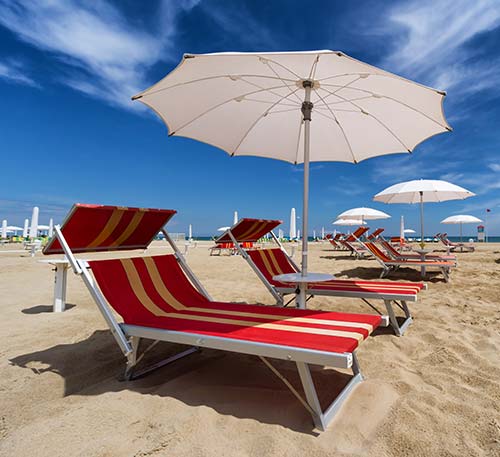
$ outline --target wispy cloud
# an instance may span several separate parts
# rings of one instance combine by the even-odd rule
[[[0,78],[14,83],[19,84],[25,85],[33,87],[39,87],[38,83],[37,83],[30,77],[26,73],[24,68],[20,61],[14,60],[7,60],[9,61],[0,62]]]
[[[146,87],[150,83],[145,80],[146,71],[153,65],[159,61],[167,58],[172,51],[172,41],[176,31],[176,21],[179,13],[193,8],[198,2],[194,0],[164,1],[160,4],[155,23],[151,31],[140,28],[125,17],[120,11],[105,0],[86,2],[81,0],[0,0],[0,24],[11,30],[21,40],[45,52],[51,53],[64,68],[64,75],[59,78],[60,82],[89,95],[100,97],[113,104],[125,107],[131,107],[130,96]]]
[[[387,32],[394,36],[395,26],[397,31],[393,40],[396,44],[393,52],[384,59],[384,65],[393,70],[409,75],[437,88],[448,90],[459,86],[462,93],[472,93],[497,87],[497,77],[500,67],[500,59],[481,59],[481,50],[466,46],[475,38],[498,27],[500,23],[500,10],[498,0],[413,0],[394,6],[388,13],[388,21],[385,25]]]
[[[488,166],[491,170],[495,172],[499,172],[500,174],[500,163],[492,163],[488,164]]]

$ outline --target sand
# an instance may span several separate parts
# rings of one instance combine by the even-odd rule
[[[53,273],[49,266],[39,263],[41,255],[31,258],[18,253],[4,253],[9,247],[0,248],[0,437],[0,456],[98,456],[378,456],[500,456],[500,245],[478,245],[476,252],[459,254],[459,266],[447,285],[440,275],[430,275],[429,288],[411,308],[416,320],[401,339],[386,330],[376,332],[357,351],[366,380],[356,388],[326,432],[316,433],[308,413],[273,374],[255,357],[205,350],[161,369],[147,377],[131,382],[119,381],[125,362],[81,280],[70,273],[68,288],[68,311],[56,314],[51,312]],[[206,243],[189,250],[188,261],[214,299],[274,304],[271,296],[241,257],[209,257]],[[327,244],[313,244],[310,250],[311,271],[335,273],[339,277],[377,278],[380,270],[375,260],[353,260],[347,254],[330,250]],[[359,300],[321,297],[308,302],[312,308],[369,313],[370,309]],[[330,398],[345,378],[335,370],[313,370],[322,397]],[[175,345],[161,344],[147,356],[151,362],[179,350]],[[297,385],[293,364],[275,361],[275,365]],[[392,277],[397,280],[419,280],[419,272],[405,269]],[[164,243],[156,243],[147,254],[158,254],[168,251]]]

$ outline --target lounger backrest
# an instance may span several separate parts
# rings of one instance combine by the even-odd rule
[[[363,235],[369,230],[369,227],[360,227],[357,229],[350,235],[344,240],[348,242],[353,242],[360,238]]]
[[[374,255],[378,258],[384,262],[391,262],[392,260],[379,249],[374,243],[370,242],[366,242],[365,244],[366,246],[370,251]]]
[[[125,322],[133,322],[148,325],[148,316],[165,316],[169,313],[180,311],[190,306],[202,306],[209,301],[193,287],[173,254],[157,256],[89,261],[89,265],[98,285],[108,302],[116,312],[122,316]]]
[[[367,236],[368,241],[369,240],[373,240],[377,238],[384,230],[384,228],[378,228],[371,234]]]
[[[381,242],[385,249],[395,256],[398,257],[401,255],[388,241],[384,240],[381,241],[383,242]]]
[[[230,230],[232,234],[238,242],[255,242],[271,231],[283,222],[282,221],[276,220],[255,219],[243,218],[238,221]],[[232,240],[227,231],[217,239],[216,242],[230,242]]]
[[[146,249],[157,234],[176,212],[175,210],[150,209],[81,204],[75,204],[62,224],[61,229],[63,235],[73,253],[86,252]],[[63,250],[58,239],[54,235],[43,250],[43,254],[61,254]]]
[[[297,273],[296,269],[290,262],[288,258],[282,250],[278,248],[274,248],[272,249],[258,249],[246,251],[250,258],[260,271],[264,275],[268,282],[274,285],[277,285],[276,281],[272,280],[273,276],[282,274]]]

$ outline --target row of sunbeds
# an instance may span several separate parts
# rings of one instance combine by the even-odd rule
[[[279,306],[228,303],[213,300],[191,269],[180,251],[164,227],[177,211],[77,204],[73,207],[62,226],[55,227],[55,235],[44,248],[44,255],[64,254],[76,274],[81,277],[126,359],[126,379],[133,379],[150,369],[137,370],[142,340],[166,341],[190,346],[179,354],[153,366],[157,368],[205,348],[256,355],[283,381],[311,415],[317,428],[323,431],[352,389],[362,378],[356,354],[360,345],[379,326],[390,325],[398,336],[402,335],[413,320],[407,302],[415,302],[425,284],[383,281],[336,280],[309,284],[306,291],[310,297],[323,295],[358,298],[368,304],[376,313],[361,314],[288,308],[284,299],[297,293],[293,286],[275,280],[275,275],[300,271],[272,231],[282,221],[242,219],[219,238],[220,242],[231,242],[270,291]],[[332,403],[325,409],[321,407],[310,369],[311,364],[352,370],[352,378]],[[175,253],[141,257],[124,256],[120,258],[87,261],[77,258],[78,254],[107,251],[127,251],[147,248],[160,230]],[[268,359],[281,359],[296,363],[304,394],[299,393],[277,370]],[[278,247],[262,249],[255,248],[254,243],[270,232]],[[387,316],[378,310],[376,303],[384,303]],[[402,309],[402,323],[396,315],[396,309]],[[121,324],[117,319],[115,312],[122,318]]]

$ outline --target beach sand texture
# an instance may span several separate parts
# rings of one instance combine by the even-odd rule
[[[5,457],[112,456],[192,456],[500,456],[500,244],[478,245],[475,253],[458,253],[459,265],[447,285],[439,274],[430,274],[428,290],[421,293],[418,303],[410,304],[415,320],[401,339],[385,329],[378,331],[359,348],[359,359],[366,381],[357,387],[325,433],[315,433],[309,413],[257,357],[205,350],[133,382],[120,382],[125,361],[82,281],[70,272],[68,288],[68,311],[57,314],[50,312],[53,289],[53,273],[49,266],[39,263],[40,253],[33,259],[18,253],[0,253],[0,455]],[[241,256],[208,257],[208,243],[200,243],[187,254],[189,264],[214,298],[227,301],[274,304],[271,296]],[[377,279],[380,269],[374,260],[353,260],[347,253],[332,251],[327,243],[310,243],[310,271],[334,273],[341,278]],[[360,300],[318,297],[307,303],[312,308],[357,312],[371,312]],[[320,396],[331,399],[346,377],[333,370],[313,369]],[[178,351],[179,347],[161,343],[146,356],[150,362]],[[298,387],[294,364],[272,361]],[[419,280],[418,270],[403,269],[390,279]],[[146,255],[170,252],[165,242],[155,242]]]

